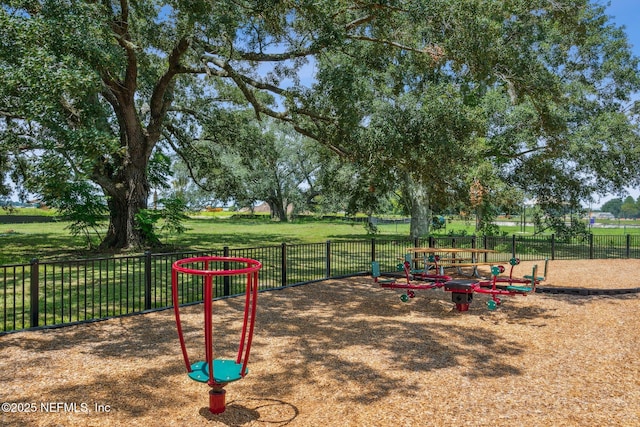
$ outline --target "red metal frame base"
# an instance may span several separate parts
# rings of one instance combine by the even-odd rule
[[[468,311],[469,309],[469,305],[471,304],[456,304],[456,309],[459,311],[463,312],[464,311]]]
[[[225,396],[226,392],[224,389],[212,389],[209,393],[210,397],[209,402],[209,411],[214,414],[220,414],[224,412],[226,408],[226,400]]]

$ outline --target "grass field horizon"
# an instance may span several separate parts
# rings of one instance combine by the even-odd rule
[[[231,248],[262,247],[285,243],[290,244],[318,243],[329,240],[357,240],[371,238],[408,238],[410,224],[401,222],[377,224],[377,233],[370,234],[362,222],[351,221],[347,218],[322,219],[318,217],[305,217],[286,222],[271,221],[268,216],[254,215],[237,215],[231,212],[212,213],[194,214],[184,222],[187,232],[180,234],[159,233],[163,248],[155,248],[154,252],[168,252],[182,250],[203,250],[220,249],[226,246]],[[96,250],[108,224],[90,236],[91,246],[84,236],[74,236],[70,233],[68,221],[56,221],[44,223],[0,223],[0,265],[27,263],[34,258],[42,260],[84,258],[114,255],[114,252]],[[640,234],[640,221],[634,220],[597,221],[597,226],[590,229],[593,234],[607,235]],[[432,236],[461,235],[474,235],[474,222],[455,219],[447,221],[446,228],[433,231]],[[502,234],[534,235],[534,227],[530,223],[524,228],[517,217],[498,222]],[[29,214],[34,211],[41,215],[53,215],[38,209],[25,210]],[[389,219],[401,217],[382,216]]]

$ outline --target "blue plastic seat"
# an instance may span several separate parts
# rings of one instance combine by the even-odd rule
[[[242,364],[238,364],[234,360],[218,359],[213,360],[214,371],[214,382],[221,384],[227,383],[241,379],[243,377],[241,374]],[[191,367],[192,371],[187,375],[192,379],[196,381],[206,383],[209,379],[209,371],[207,363],[203,361],[192,363]],[[248,372],[248,369],[245,370],[245,376]]]

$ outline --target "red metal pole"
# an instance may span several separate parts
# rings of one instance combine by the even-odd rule
[[[209,376],[208,385],[212,387],[217,386],[214,380],[213,363],[213,344],[212,321],[212,277],[207,275],[204,279],[204,323],[205,345],[205,358],[206,364],[209,370]]]
[[[177,329],[178,334],[184,361],[186,366],[187,372],[191,372],[191,367],[186,349],[179,311],[179,302],[177,286],[177,270],[174,269],[172,272],[172,297],[174,308],[175,317]]]
[[[241,376],[244,377],[246,372],[246,367],[248,363],[252,341],[255,323],[256,314],[257,306],[258,282],[258,275],[257,271],[248,275],[248,282],[250,283],[252,296],[251,301],[251,311],[248,337],[246,349],[244,357],[243,365],[241,371]]]
[[[210,390],[209,395],[209,411],[214,414],[220,414],[224,412],[226,408],[226,397],[225,399],[226,391],[222,388],[214,389]]]
[[[247,327],[249,314],[251,293],[251,274],[248,272],[245,290],[245,303],[243,317],[243,323],[239,345],[238,354],[237,353],[236,363],[241,363],[243,360],[243,353],[246,340]],[[240,373],[243,374],[243,372]]]

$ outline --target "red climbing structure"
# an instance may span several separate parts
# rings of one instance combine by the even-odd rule
[[[219,414],[225,411],[225,392],[224,387],[229,383],[243,378],[248,372],[247,366],[249,358],[255,323],[257,304],[258,280],[258,272],[262,266],[260,262],[252,259],[244,258],[207,256],[183,259],[175,262],[172,267],[172,297],[176,323],[181,349],[188,375],[193,380],[206,383],[210,386],[209,411],[215,414]],[[214,297],[213,288],[213,277],[220,276],[241,276],[246,275],[246,285],[243,324],[236,359],[222,359],[214,357],[212,301]],[[178,279],[180,275],[194,275],[203,277],[204,319],[204,334],[205,360],[192,363],[189,358],[185,342],[181,320],[179,306]]]

